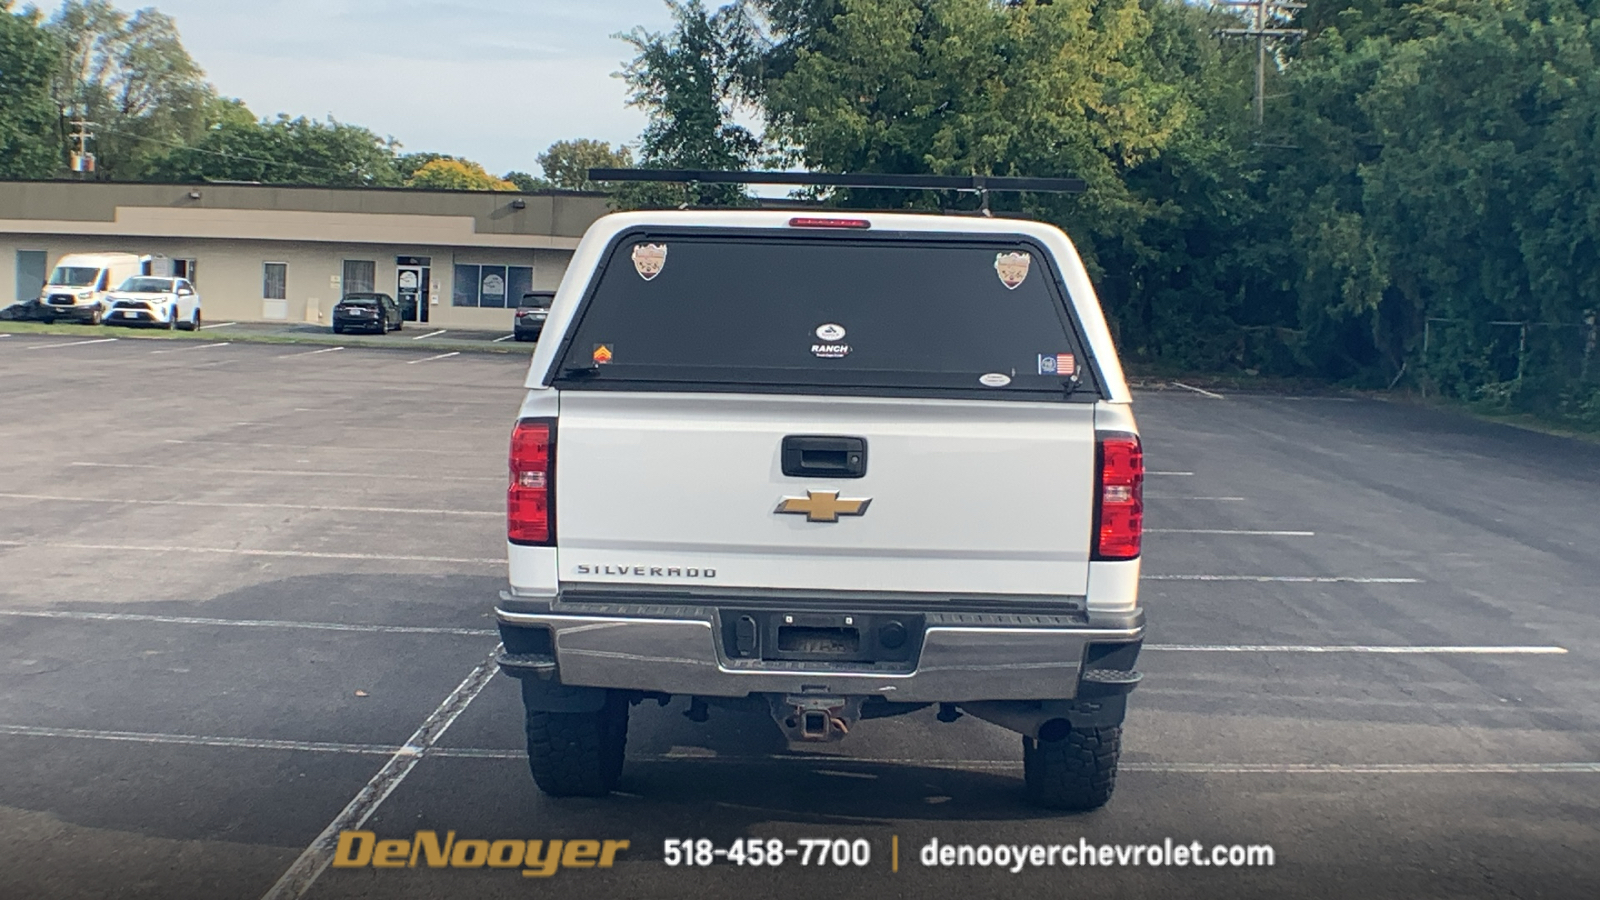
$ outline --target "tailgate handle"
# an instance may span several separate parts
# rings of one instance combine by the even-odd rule
[[[860,478],[866,473],[867,451],[865,438],[856,437],[791,435],[783,438],[781,459],[784,476],[803,477]]]

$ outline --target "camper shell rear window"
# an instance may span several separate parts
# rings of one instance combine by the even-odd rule
[[[793,230],[677,230],[627,232],[614,241],[582,301],[547,380],[564,389],[745,391],[908,396],[986,397],[1017,400],[1088,402],[1101,397],[1101,384],[1048,251],[1027,238],[903,233],[841,235]]]

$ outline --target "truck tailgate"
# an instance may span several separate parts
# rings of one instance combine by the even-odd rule
[[[951,399],[883,400],[869,398],[569,391],[561,394],[555,493],[560,581],[585,582],[650,586],[1053,595],[1081,595],[1086,589],[1093,509],[1095,442],[1092,405],[1004,403]],[[784,476],[781,449],[785,437],[799,434],[864,438],[868,455],[863,478]],[[870,501],[861,511],[824,522],[827,506],[849,510],[853,501]],[[788,497],[807,510],[822,501],[821,511],[808,515],[777,512]]]

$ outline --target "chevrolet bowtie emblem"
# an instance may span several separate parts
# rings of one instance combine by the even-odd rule
[[[837,491],[808,491],[806,497],[784,497],[776,509],[776,513],[805,515],[810,522],[837,522],[840,515],[857,516],[863,515],[871,502],[871,498],[855,499],[840,499]]]

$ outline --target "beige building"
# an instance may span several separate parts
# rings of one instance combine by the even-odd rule
[[[228,184],[139,184],[80,182],[0,182],[0,306],[35,297],[57,260],[68,253],[127,252],[170,259],[175,273],[189,277],[201,293],[207,321],[272,321],[326,323],[330,308],[347,292],[376,290],[400,300],[408,320],[444,327],[508,329],[523,290],[555,289],[585,228],[608,210],[604,195],[578,192],[520,193],[318,188]]]

